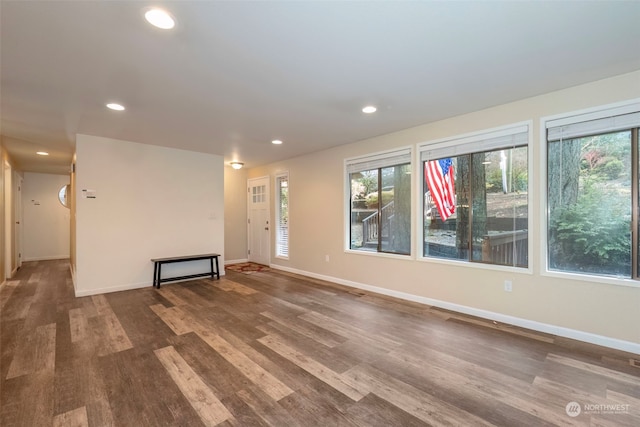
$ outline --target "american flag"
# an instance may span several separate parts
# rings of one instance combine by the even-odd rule
[[[425,163],[425,173],[427,185],[433,199],[443,221],[455,213],[455,199],[454,176],[454,170],[451,158],[446,158],[433,161],[429,161]]]

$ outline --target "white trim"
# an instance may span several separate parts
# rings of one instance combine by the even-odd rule
[[[58,255],[60,256],[56,256],[36,257],[32,257],[26,258],[25,257],[24,262],[37,261],[60,260],[66,259],[68,260],[70,258],[69,255]]]
[[[122,285],[110,287],[93,289],[85,290],[81,290],[75,289],[75,297],[81,297],[109,293],[130,290],[138,289],[153,286],[152,282],[142,282],[144,283],[139,283]]]
[[[78,295],[77,294],[77,281],[75,271],[71,262],[69,264],[70,274],[71,272],[71,277],[74,288],[74,294]]]
[[[415,257],[411,254],[401,254],[389,252],[383,252],[362,250],[350,249],[345,249],[343,253],[350,254],[370,256],[403,260],[415,260]]]
[[[539,271],[541,275],[545,275],[545,273],[549,271],[548,266],[548,259],[547,255],[548,241],[547,215],[548,211],[548,193],[547,184],[548,178],[547,147],[545,118],[541,118],[539,124],[539,143],[538,145],[540,153],[539,188],[539,225],[540,223],[539,238],[540,243],[539,252]]]
[[[395,254],[384,252],[373,252],[355,249],[351,249],[351,243],[350,239],[351,233],[351,184],[349,166],[351,161],[357,163],[357,159],[365,159],[370,158],[383,159],[387,156],[397,153],[408,153],[408,164],[410,165],[411,173],[415,175],[414,146],[403,146],[395,149],[376,152],[369,155],[347,158],[343,160],[343,181],[344,185],[343,189],[344,193],[343,198],[343,222],[343,247],[345,253],[352,253],[374,255],[378,256],[382,255],[385,256],[401,257],[401,259],[415,259],[415,254],[412,252],[415,246],[414,239],[415,230],[413,228],[414,220],[416,213],[414,202],[415,197],[414,194],[416,190],[412,188],[411,193],[411,217],[410,224],[412,228],[410,231],[410,237],[411,241],[409,254]]]
[[[417,261],[421,262],[439,264],[447,265],[455,267],[472,268],[505,272],[512,274],[522,274],[533,275],[533,269],[531,266],[531,256],[529,260],[530,267],[528,268],[479,262],[466,260],[429,257],[422,256],[417,258]]]
[[[578,280],[585,282],[590,282],[602,284],[621,286],[640,288],[640,280],[635,280],[629,277],[617,277],[591,274],[575,272],[550,270],[547,268],[540,272],[542,276],[559,278],[563,279]]]
[[[576,340],[601,346],[636,354],[640,354],[640,343],[632,342],[568,328],[507,315],[467,306],[429,298],[373,286],[329,276],[314,273],[273,264],[272,268],[340,284],[346,286],[423,304],[437,307],[465,314],[491,320],[557,336]]]
[[[349,173],[359,172],[373,169],[382,168],[403,164],[403,159],[407,158],[409,164],[411,160],[413,150],[413,146],[407,146],[394,149],[377,152],[361,156],[348,158],[344,160],[345,166],[345,170]]]
[[[534,166],[533,157],[533,120],[526,120],[507,125],[465,134],[455,137],[449,137],[417,145],[415,160],[419,165],[413,170],[419,170],[415,175],[415,182],[418,195],[417,205],[414,205],[413,211],[419,212],[415,222],[415,243],[413,247],[415,252],[415,258],[419,261],[442,263],[459,266],[505,271],[512,273],[524,273],[533,274],[533,246],[534,226],[533,215],[533,182],[532,173]],[[526,268],[513,266],[504,266],[493,264],[451,259],[430,257],[424,255],[424,238],[423,234],[424,210],[424,195],[426,191],[422,163],[422,153],[434,149],[434,143],[438,150],[441,146],[454,147],[460,143],[470,143],[488,138],[496,138],[526,132],[527,136],[527,196],[528,264]],[[481,151],[485,147],[480,146],[477,151]]]
[[[640,98],[629,100],[611,104],[599,106],[581,110],[544,117],[540,119],[542,124],[544,125],[543,129],[599,119],[615,116],[623,115],[640,111]]]
[[[539,220],[540,225],[539,272],[541,276],[552,277],[563,279],[577,280],[628,287],[640,288],[640,281],[632,278],[618,278],[610,276],[600,276],[593,274],[573,272],[555,271],[549,269],[549,262],[547,254],[548,244],[548,198],[547,183],[548,175],[547,152],[548,145],[547,136],[547,129],[550,123],[556,126],[569,124],[587,120],[592,120],[609,116],[614,112],[618,114],[624,114],[640,110],[640,97],[626,101],[593,107],[577,111],[541,117],[539,124],[540,173],[539,183],[540,187]]]
[[[250,252],[252,248],[252,244],[251,240],[252,236],[252,229],[253,225],[249,221],[252,217],[252,197],[251,188],[254,183],[260,184],[263,180],[265,183],[265,192],[267,211],[267,224],[269,224],[269,230],[268,242],[266,246],[266,251],[268,252],[264,258],[266,262],[270,262],[271,258],[272,229],[271,212],[272,207],[271,204],[271,178],[269,174],[264,176],[251,178],[247,178],[247,192],[246,197],[247,207],[247,251],[248,259],[251,255]]]
[[[102,294],[124,291],[131,290],[139,289],[149,287],[153,287],[153,282],[141,282],[143,283],[138,283],[122,285],[113,287],[92,289],[88,290],[81,291],[75,290],[75,296],[79,297]],[[196,280],[203,280],[201,279],[195,279],[191,278],[189,279],[182,279],[169,282],[166,284],[173,284],[182,282],[186,282]],[[221,277],[225,276],[225,272],[224,270],[219,273]],[[204,276],[203,279],[207,279]]]
[[[274,177],[274,215],[275,213],[274,227],[275,231],[274,236],[274,241],[275,243],[274,248],[275,258],[280,259],[289,260],[290,241],[289,238],[291,217],[290,212],[290,203],[291,199],[290,194],[290,188],[291,182],[289,172],[288,170],[276,173]],[[280,229],[280,218],[281,214],[280,210],[281,190],[283,187],[278,185],[278,178],[286,178],[288,192],[287,199],[287,208],[289,215],[286,228],[287,230],[287,234],[286,249],[287,255],[281,255],[278,253]]]
[[[531,143],[531,131],[532,121],[528,120],[502,126],[449,137],[429,141],[417,144],[417,150],[420,154],[419,160],[423,160],[422,153],[433,151],[441,152],[445,150],[454,152],[456,147],[468,148],[454,154],[466,154],[509,147],[513,146],[513,144],[484,144],[475,145],[486,140],[498,140],[501,138],[527,133],[528,136],[527,145]],[[435,158],[441,157],[437,155]]]

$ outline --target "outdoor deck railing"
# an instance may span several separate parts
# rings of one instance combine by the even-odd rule
[[[496,264],[509,265],[527,265],[528,243],[528,230],[517,230],[488,235],[483,236],[482,251],[482,260]]]
[[[382,208],[381,213],[380,221],[378,221],[379,212],[375,212],[367,217],[363,221],[363,242],[377,242],[379,234],[379,225],[381,225],[383,230],[386,224],[388,226],[389,219],[394,215],[394,201],[392,201]]]

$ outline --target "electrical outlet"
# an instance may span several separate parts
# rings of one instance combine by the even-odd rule
[[[508,292],[512,292],[512,281],[508,280],[505,280],[504,283],[504,291]]]
[[[328,262],[330,261],[330,257],[327,253],[327,255],[325,255],[325,261]]]

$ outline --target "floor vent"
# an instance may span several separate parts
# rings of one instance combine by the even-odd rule
[[[640,368],[640,360],[636,359],[630,359],[630,364],[635,367]]]

